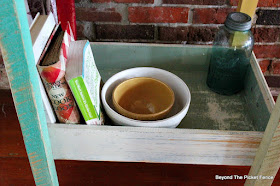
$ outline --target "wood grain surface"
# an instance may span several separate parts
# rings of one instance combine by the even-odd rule
[[[104,161],[135,162],[172,163],[183,164],[201,164],[224,165],[231,165],[244,166],[251,165],[263,134],[260,132],[234,131],[225,131],[185,129],[170,129],[158,128],[136,127],[114,126],[99,126],[54,124],[48,124],[54,159],[69,160]]]
[[[268,177],[274,177],[277,173],[279,169],[280,165],[280,143],[279,139],[280,133],[280,99],[278,99],[275,105],[263,137],[255,157],[254,161],[250,170],[249,175],[256,176],[260,179],[248,180],[247,180],[245,185],[249,186],[252,185],[258,185],[260,186],[265,185],[269,185],[272,183],[272,179],[265,179],[261,178],[264,176]]]
[[[9,80],[10,85],[22,132],[27,153],[34,178],[37,185],[58,185],[58,181],[54,162],[52,154],[45,115],[40,91],[38,77],[36,69],[29,28],[26,15],[26,11],[24,1],[18,0],[0,0],[0,44],[5,66]]]
[[[79,161],[57,160],[55,162],[57,170],[59,182],[61,186],[76,185],[141,185],[189,185],[193,186],[200,185],[211,185],[215,186],[234,185],[240,186],[244,184],[245,180],[226,180],[228,181],[215,180],[215,175],[244,175],[248,174],[250,166],[226,166],[204,165],[187,165],[173,164],[151,163],[129,163],[109,162]],[[27,157],[17,117],[13,103],[11,94],[9,90],[0,90],[0,185],[3,186],[11,185],[15,186],[30,185],[35,185]],[[280,184],[280,174],[278,174],[273,182],[275,186]]]

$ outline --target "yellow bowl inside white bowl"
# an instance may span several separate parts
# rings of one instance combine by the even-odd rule
[[[174,103],[175,98],[174,97],[174,93],[170,87],[164,83],[158,80],[153,78],[143,77],[138,77],[136,78],[129,79],[121,83],[114,89],[112,97],[113,104],[118,113],[130,118],[138,120],[156,120],[163,119],[170,111]]]
[[[174,74],[170,72],[158,68],[148,67],[137,67],[122,71],[114,75],[106,81],[102,89],[101,95],[101,99],[105,110],[108,116],[115,124],[120,125],[128,126],[151,127],[157,127],[174,128],[178,126],[187,113],[190,103],[191,99],[191,95],[188,87],[183,80]],[[115,88],[121,83],[129,79],[138,77],[148,77],[156,79],[164,83],[170,87],[174,91],[175,100],[171,110],[167,116],[163,119],[154,121],[144,121],[132,119],[122,115],[118,113],[116,109],[113,104],[112,95]]]

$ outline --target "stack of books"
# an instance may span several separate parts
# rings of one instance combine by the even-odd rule
[[[37,15],[34,20],[30,28],[35,61],[41,79],[40,84],[41,92],[43,101],[50,123],[56,123],[57,119],[61,123],[80,123],[84,120],[87,124],[104,124],[104,117],[101,110],[100,95],[101,77],[96,67],[93,54],[89,43],[87,40],[83,41],[74,41],[72,30],[69,23],[66,31],[62,30],[60,24],[56,24],[52,12],[48,15]],[[84,116],[80,119],[80,113]]]

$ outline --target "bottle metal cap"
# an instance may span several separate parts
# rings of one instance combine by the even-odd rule
[[[238,31],[246,31],[250,29],[251,27],[251,17],[248,15],[244,13],[238,12],[231,12],[233,13],[229,13],[227,17],[225,22],[225,26],[229,28],[230,29]]]

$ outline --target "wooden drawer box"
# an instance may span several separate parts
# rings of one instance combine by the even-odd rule
[[[162,128],[148,128],[116,126],[94,126],[82,125],[48,124],[54,159],[88,160],[101,161],[146,162],[180,163],[191,164],[245,165],[251,165],[269,119],[274,102],[254,55],[251,59],[251,67],[247,74],[244,91],[232,96],[225,96],[219,95],[209,90],[206,83],[209,59],[211,48],[206,46],[146,44],[102,43],[92,43],[93,54],[97,65],[104,82],[115,73],[128,68],[144,66],[151,66],[167,70],[177,75],[185,81],[189,88],[192,96],[189,110],[186,116],[178,127],[174,129]]]

